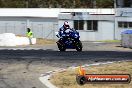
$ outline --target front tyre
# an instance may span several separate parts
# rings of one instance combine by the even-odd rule
[[[60,46],[59,44],[59,47],[58,47],[60,51],[65,51],[66,50],[65,46]]]
[[[59,41],[57,44],[58,45],[58,49],[61,51],[65,51],[66,49],[65,45]]]
[[[78,51],[82,51],[82,45],[81,41],[78,41],[76,44],[76,50]]]

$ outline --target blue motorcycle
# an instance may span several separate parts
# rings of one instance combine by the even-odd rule
[[[82,44],[80,40],[79,41],[80,35],[79,37],[79,32],[78,32],[74,29],[68,29],[63,32],[61,38],[58,33],[57,37],[60,39],[56,42],[60,51],[65,51],[67,49],[76,49],[78,51],[82,51]]]

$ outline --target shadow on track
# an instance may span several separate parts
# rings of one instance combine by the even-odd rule
[[[64,52],[49,50],[50,49],[46,50],[41,50],[41,49],[39,50],[0,50],[0,63],[2,60],[2,62],[4,61],[6,63],[19,63],[17,62],[24,63],[28,63],[28,66],[36,62],[37,63],[38,61],[38,64],[45,64],[46,66],[59,67],[65,68],[66,67],[72,66],[76,66],[84,64],[88,64],[98,62],[115,61],[128,60],[132,60],[132,52],[128,52],[124,51],[125,52],[113,51],[84,51],[80,52],[74,51],[68,51]]]
[[[34,59],[38,59],[53,60],[104,60],[102,61],[107,60],[105,61],[109,60],[112,61],[115,60],[113,61],[117,60],[115,61],[120,60],[132,60],[132,52],[128,52],[124,51],[125,52],[115,51],[84,51],[80,52],[74,51],[70,51],[62,52],[50,50],[43,50],[39,49],[41,50],[0,50],[0,59],[29,59],[27,58]]]

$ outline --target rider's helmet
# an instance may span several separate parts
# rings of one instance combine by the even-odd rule
[[[68,21],[65,21],[64,23],[64,27],[65,29],[69,29],[70,27]]]

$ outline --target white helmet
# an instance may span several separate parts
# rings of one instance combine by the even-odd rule
[[[64,23],[64,27],[67,29],[70,28],[68,21],[65,21]]]

